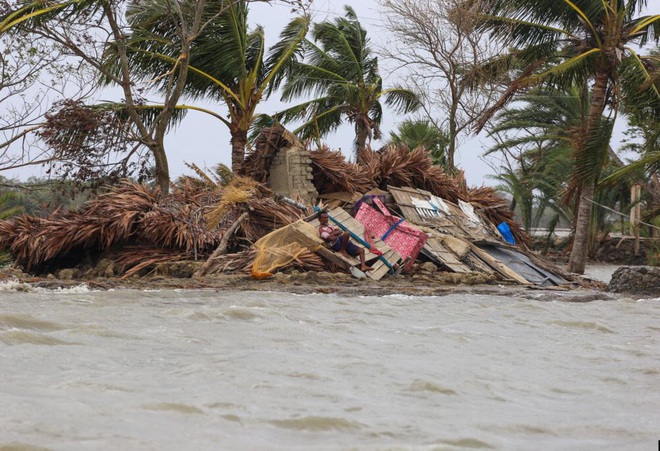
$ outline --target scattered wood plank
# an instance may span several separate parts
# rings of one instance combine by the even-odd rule
[[[377,238],[373,238],[374,246],[382,255],[370,252],[369,245],[365,246],[364,237],[365,230],[363,225],[344,210],[340,208],[336,208],[328,211],[329,218],[334,225],[351,232],[353,243],[366,249],[366,259],[372,268],[372,270],[365,272],[366,276],[374,280],[379,280],[387,274],[397,264],[402,260],[402,257],[385,243]],[[351,266],[359,267],[360,263],[357,258],[347,258],[338,253],[334,253]],[[314,219],[310,223],[316,230],[318,236],[318,219]]]

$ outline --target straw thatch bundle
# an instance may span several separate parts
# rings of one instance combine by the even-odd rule
[[[318,193],[323,194],[338,192],[359,193],[364,193],[376,187],[376,185],[368,172],[365,171],[363,167],[357,164],[347,162],[343,154],[339,151],[333,151],[326,147],[322,147],[317,150],[309,152],[313,166],[312,173],[313,177],[312,181]]]
[[[466,195],[465,185],[462,175],[455,177],[446,173],[441,166],[434,165],[428,152],[421,148],[410,150],[404,146],[389,146],[377,152],[367,150],[362,153],[362,169],[368,173],[368,177],[376,183],[378,188],[385,190],[388,185],[399,187],[411,187],[425,190],[445,199],[455,202],[459,199],[465,199]]]
[[[160,196],[158,191],[136,183],[125,181],[85,204],[80,211],[55,212],[46,218],[23,216],[0,222],[0,248],[10,251],[15,263],[34,273],[75,266],[87,259],[97,260],[104,256],[111,258],[129,275],[155,264],[186,259],[193,260],[204,259],[212,253],[239,216],[246,212],[248,218],[234,229],[224,244],[228,250],[239,251],[247,248],[255,241],[271,231],[308,215],[309,211],[291,204],[276,201],[273,193],[266,186],[244,177],[236,177],[226,186],[184,179],[168,196]]]
[[[195,197],[185,190],[177,190],[170,196],[160,197],[157,190],[152,191],[147,186],[125,181],[87,202],[79,212],[55,212],[45,219],[23,216],[0,223],[0,227],[4,233],[0,246],[9,250],[15,262],[29,271],[40,272],[47,269],[47,262],[52,266],[75,264],[75,260],[81,260],[85,254],[98,254],[113,247],[138,243],[153,249],[168,249],[172,252],[192,255],[209,252],[221,237],[221,230],[208,230],[205,226],[202,206],[195,202]],[[144,261],[151,259],[148,251],[141,255]]]
[[[274,197],[266,197],[257,199],[250,203],[249,215],[250,219],[242,227],[242,231],[245,238],[251,244],[268,233],[287,225],[307,216],[310,211],[285,202],[279,201]]]
[[[190,259],[189,254],[184,252],[176,252],[171,249],[161,248],[154,248],[150,246],[126,246],[114,255],[110,252],[110,257],[118,266],[116,271],[120,274],[124,274],[124,279],[159,264],[188,260]]]

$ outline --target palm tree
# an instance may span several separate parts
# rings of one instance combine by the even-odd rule
[[[626,115],[628,122],[628,128],[625,133],[629,139],[622,149],[639,154],[639,159],[618,170],[605,179],[602,183],[607,183],[622,177],[634,177],[636,181],[644,185],[647,192],[651,195],[654,204],[660,207],[660,126],[660,105],[654,105],[637,98],[623,98],[623,111]],[[649,68],[649,73],[653,75],[656,89],[660,90],[660,47],[656,47],[651,52],[653,58],[649,61],[654,65]],[[639,174],[646,174],[646,182]]]
[[[291,66],[282,94],[282,101],[289,101],[304,96],[311,96],[314,98],[277,114],[276,119],[286,122],[304,120],[303,124],[293,132],[304,138],[314,137],[318,140],[339,127],[345,118],[355,126],[355,150],[358,161],[369,139],[381,137],[380,125],[383,113],[382,98],[385,104],[404,114],[419,108],[419,101],[416,95],[409,90],[399,87],[384,89],[383,82],[378,70],[378,59],[373,56],[366,33],[352,8],[345,6],[346,15],[333,21],[315,24],[312,33],[313,42],[306,40],[305,45],[307,63],[296,63]]]
[[[563,91],[535,88],[519,98],[520,104],[506,108],[497,115],[494,124],[489,130],[489,136],[497,138],[497,144],[490,148],[487,153],[502,152],[508,162],[512,157],[516,163],[496,179],[504,183],[504,190],[518,200],[519,208],[526,230],[530,227],[536,227],[547,208],[553,209],[558,219],[566,217],[566,211],[563,207],[562,197],[567,200],[570,196],[569,186],[570,174],[574,173],[574,163],[571,157],[582,143],[588,114],[589,97],[583,94],[585,90],[575,85]],[[513,154],[513,149],[519,149],[518,155]]]
[[[407,120],[398,125],[398,131],[390,133],[390,140],[388,144],[399,146],[405,145],[408,149],[412,150],[421,147],[426,149],[431,156],[433,164],[442,166],[449,172],[451,169],[448,163],[448,150],[450,143],[450,139],[447,133],[437,127],[430,120]]]
[[[504,38],[513,50],[490,66],[509,69],[516,61],[523,68],[498,104],[483,115],[482,125],[518,91],[531,85],[544,83],[561,87],[591,84],[591,95],[583,142],[575,152],[576,176],[574,182],[579,201],[573,246],[569,262],[569,271],[583,274],[586,261],[594,189],[602,164],[602,157],[608,147],[613,121],[603,121],[603,114],[607,105],[615,112],[619,109],[619,93],[626,88],[634,89],[635,93],[623,93],[623,97],[636,97],[652,103],[660,102],[660,95],[648,71],[647,57],[641,55],[633,48],[634,44],[642,46],[650,39],[660,37],[660,15],[636,17],[647,5],[647,0],[541,0],[533,2],[526,0],[493,0],[485,18],[484,27],[497,37]],[[636,83],[620,83],[622,79],[632,80]]]
[[[188,63],[188,74],[184,93],[194,99],[212,99],[224,103],[228,109],[228,119],[214,113],[230,130],[232,151],[232,169],[235,173],[240,168],[244,158],[250,128],[255,118],[255,111],[260,102],[278,88],[288,67],[295,61],[299,53],[299,48],[308,31],[309,21],[308,17],[300,17],[292,20],[281,33],[279,41],[267,52],[263,27],[248,30],[248,1],[232,1],[210,0],[204,13],[205,25],[191,46]],[[159,75],[171,70],[172,63],[183,57],[176,53],[176,27],[169,19],[168,8],[163,6],[163,2],[155,1],[142,3],[140,9],[128,14],[128,20],[135,32],[130,44],[133,52],[134,69],[142,81],[159,80]],[[182,6],[192,8],[197,0],[186,0]],[[159,87],[162,92],[170,88],[164,78]],[[158,38],[145,39],[150,36]]]

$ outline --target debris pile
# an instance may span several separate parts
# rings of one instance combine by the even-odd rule
[[[0,248],[9,251],[17,265],[36,275],[110,259],[124,277],[145,273],[160,263],[186,260],[198,262],[192,275],[199,277],[226,272],[249,272],[255,277],[266,277],[277,271],[292,269],[307,271],[354,271],[356,261],[331,251],[318,234],[318,211],[327,211],[335,226],[347,231],[354,242],[366,249],[373,270],[361,275],[377,280],[390,274],[415,271],[415,265],[434,264],[442,271],[465,274],[482,273],[502,281],[538,285],[566,283],[571,277],[541,260],[527,249],[529,238],[514,220],[505,202],[490,188],[468,188],[462,173],[452,176],[432,164],[426,150],[392,146],[376,151],[366,151],[360,165],[348,162],[340,152],[324,148],[308,152],[311,169],[309,178],[318,194],[316,206],[274,192],[266,183],[272,179],[270,164],[280,150],[302,145],[293,135],[278,125],[263,130],[239,174],[229,181],[214,180],[197,169],[199,177],[184,177],[172,186],[171,195],[161,195],[158,190],[126,181],[87,203],[77,212],[57,211],[46,218],[23,216],[0,222]],[[517,246],[505,242],[497,228],[505,224]]]

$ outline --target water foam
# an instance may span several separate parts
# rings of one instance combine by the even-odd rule
[[[12,279],[4,281],[0,281],[0,292],[19,292],[42,293],[53,293],[60,294],[58,293],[66,294],[87,293],[99,290],[91,290],[87,284],[83,283],[79,285],[68,287],[63,287],[49,288],[34,286],[28,283],[24,283],[17,279]]]

